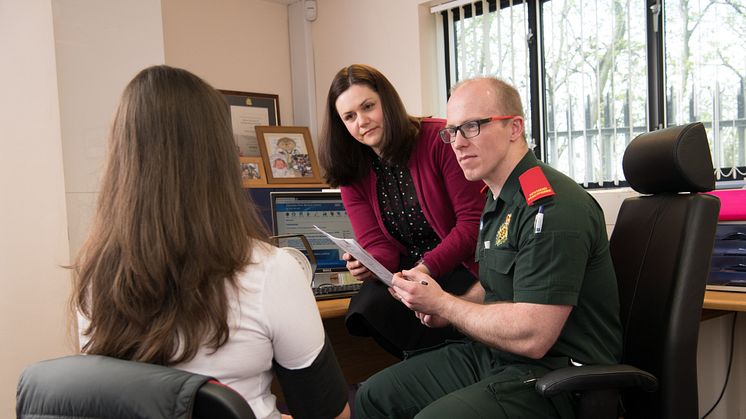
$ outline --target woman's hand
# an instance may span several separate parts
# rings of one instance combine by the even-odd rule
[[[346,267],[355,279],[362,281],[376,278],[371,271],[360,262],[348,253],[344,253],[343,258],[346,262]]]

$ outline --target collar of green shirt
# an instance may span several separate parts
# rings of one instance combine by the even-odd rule
[[[520,190],[519,176],[532,167],[539,165],[539,161],[534,155],[532,150],[528,150],[522,159],[518,163],[506,180],[499,194],[499,199],[507,204],[511,204],[518,191]],[[489,199],[496,200],[491,191],[490,190],[488,194]]]

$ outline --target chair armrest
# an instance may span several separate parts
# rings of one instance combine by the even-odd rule
[[[256,419],[252,409],[241,395],[231,388],[217,381],[211,380],[200,387],[194,400],[193,419],[212,418]]]
[[[550,372],[536,380],[536,391],[544,397],[551,397],[565,391],[575,392],[589,390],[637,388],[647,392],[657,391],[658,383],[656,377],[647,372],[626,364],[616,365],[597,365],[561,368]]]

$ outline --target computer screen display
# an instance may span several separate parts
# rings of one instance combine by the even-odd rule
[[[303,234],[310,244],[317,262],[316,272],[346,271],[346,263],[342,258],[342,251],[313,227],[315,225],[333,236],[341,238],[354,238],[354,234],[339,192],[295,192],[272,192],[270,196],[273,228],[273,235]],[[305,247],[299,238],[280,239],[279,245],[294,247],[308,255]]]
[[[721,290],[746,292],[746,221],[734,222],[721,222],[717,227],[709,277],[707,283],[707,288],[711,290]]]

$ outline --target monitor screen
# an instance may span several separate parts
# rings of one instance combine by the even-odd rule
[[[317,263],[316,272],[346,271],[346,263],[342,258],[342,251],[313,227],[315,225],[333,236],[341,238],[354,238],[354,234],[339,192],[330,191],[318,192],[307,192],[294,191],[290,192],[272,192],[270,196],[273,228],[273,235],[303,234],[310,244]],[[307,255],[305,247],[299,238],[281,239],[278,244],[282,247],[287,246],[296,248]]]
[[[746,292],[746,222],[725,222],[721,221],[717,227],[709,277],[707,283],[708,290],[722,290]]]

